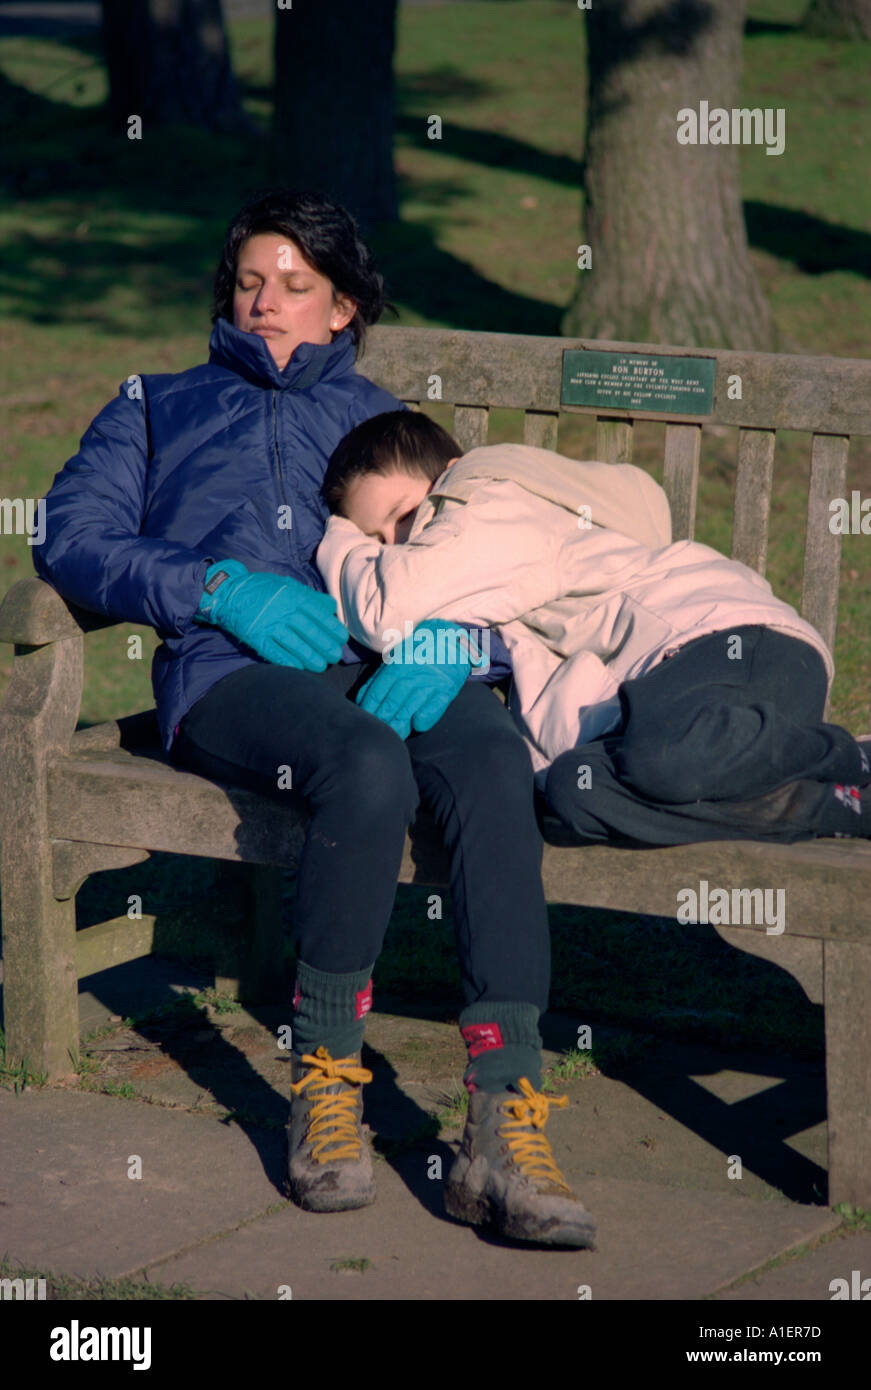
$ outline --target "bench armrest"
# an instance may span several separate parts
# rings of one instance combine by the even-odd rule
[[[0,641],[35,647],[42,646],[89,631],[116,625],[119,620],[83,610],[67,602],[51,585],[36,577],[20,580],[11,587],[0,605]]]

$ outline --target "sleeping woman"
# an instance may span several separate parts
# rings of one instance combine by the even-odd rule
[[[510,652],[513,676],[508,702],[531,751],[539,799],[584,843],[660,846],[719,839],[750,839],[786,843],[823,836],[871,837],[870,745],[822,718],[835,668],[823,638],[753,570],[696,541],[672,541],[667,498],[650,476],[633,466],[570,460],[550,451],[512,444],[477,448],[464,455],[454,439],[423,413],[394,411],[370,418],[344,437],[330,459],[322,488],[332,516],[316,557],[326,584],[350,633],[391,660],[402,636],[435,619],[496,629]],[[384,681],[364,694],[362,705],[401,728],[410,715]]]

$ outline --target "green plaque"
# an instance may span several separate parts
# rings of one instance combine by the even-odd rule
[[[712,413],[716,367],[716,358],[648,355],[610,351],[566,349],[564,353],[561,404],[631,411],[659,412],[675,415],[706,415]]]

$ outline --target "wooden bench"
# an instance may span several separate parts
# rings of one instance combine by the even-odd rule
[[[304,833],[304,817],[271,801],[169,768],[159,749],[153,712],[76,731],[83,684],[83,633],[111,623],[71,607],[40,579],[13,585],[0,608],[0,640],[16,644],[12,675],[0,713],[2,890],[7,1060],[55,1078],[69,1072],[79,1046],[77,980],[93,971],[149,953],[154,942],[154,919],[144,916],[75,930],[75,893],[91,872],[134,864],[156,850],[204,856],[251,866],[247,938],[238,960],[224,937],[216,969],[218,984],[244,998],[268,999],[281,955],[280,867],[293,867]],[[453,429],[465,449],[486,442],[490,408],[523,410],[525,443],[556,448],[565,349],[702,358],[715,362],[713,407],[700,417],[592,405],[580,408],[597,419],[596,458],[630,462],[635,419],[654,418],[665,424],[664,483],[672,509],[675,539],[693,536],[701,436],[704,423],[739,427],[732,556],[764,573],[776,430],[800,430],[812,435],[802,611],[832,645],[837,619],[840,537],[829,530],[829,502],[845,495],[849,436],[871,434],[871,363],[855,360],[728,352],[423,329],[374,329],[359,369],[409,404],[427,407],[430,393],[453,406]],[[543,874],[548,901],[674,917],[680,890],[699,883],[787,890],[787,925],[784,935],[768,935],[764,926],[716,928],[724,939],[787,968],[825,1012],[830,1204],[846,1201],[871,1209],[871,843],[831,839],[792,846],[719,842],[656,850],[560,847],[556,826],[547,824]],[[400,880],[437,885],[447,880],[444,854],[423,817],[406,845]]]

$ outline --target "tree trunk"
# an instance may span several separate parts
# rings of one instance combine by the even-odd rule
[[[591,247],[591,268],[581,270],[577,292],[562,322],[565,335],[681,345],[766,350],[776,345],[771,314],[750,262],[740,192],[738,147],[731,144],[680,144],[678,112],[708,102],[708,109],[737,107],[744,14],[744,0],[598,0],[586,16],[589,90],[584,176],[585,218],[582,240]]]
[[[126,130],[130,116],[139,115],[143,128],[178,123],[216,131],[253,134],[257,129],[244,111],[232,69],[222,15],[221,0],[102,0],[103,40],[110,82],[109,111],[113,128]]]
[[[803,27],[809,34],[842,39],[862,39],[871,40],[871,0],[812,0],[803,20]]]
[[[397,0],[293,0],[293,9],[277,9],[275,36],[275,108],[273,142],[273,168],[276,176],[291,186],[319,191],[343,204],[366,226],[380,220],[396,220],[398,213],[392,151],[394,128],[393,62]]]

